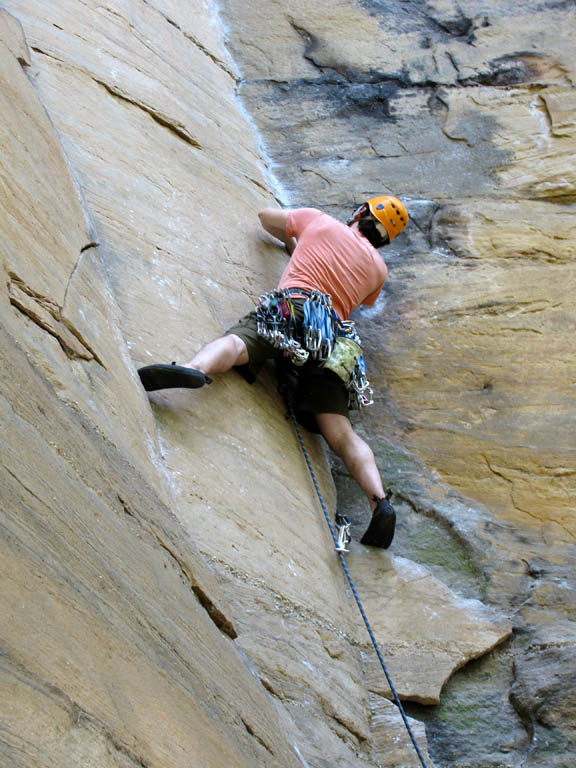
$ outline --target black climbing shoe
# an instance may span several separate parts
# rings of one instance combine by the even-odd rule
[[[365,545],[379,547],[385,549],[389,547],[394,537],[396,518],[396,513],[389,501],[391,494],[389,490],[384,498],[380,499],[374,495],[373,499],[378,502],[374,510],[370,524],[368,528],[361,539],[361,543]]]
[[[212,380],[203,373],[198,370],[176,365],[173,362],[171,365],[161,364],[148,365],[137,370],[146,391],[153,391],[161,389],[174,388],[198,388],[210,383]]]

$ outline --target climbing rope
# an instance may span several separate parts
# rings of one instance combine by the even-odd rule
[[[369,635],[393,696],[393,701],[398,709],[420,762],[423,768],[427,768],[427,764],[417,743],[401,702],[387,668],[378,644],[359,596],[342,552],[339,546],[338,538],[326,506],[306,447],[291,403],[286,397],[286,402],[289,417],[293,423],[297,437],[309,470],[322,509],[336,548],[338,555],[349,585]]]

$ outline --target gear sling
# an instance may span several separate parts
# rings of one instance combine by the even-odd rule
[[[256,309],[258,334],[278,349],[282,350],[295,366],[301,366],[312,359],[318,366],[333,371],[343,382],[347,390],[350,409],[359,409],[373,404],[373,393],[367,378],[361,343],[353,321],[341,321],[333,308],[330,294],[296,288],[287,288],[260,295]],[[298,322],[292,298],[294,294],[306,297],[302,306],[303,318]]]

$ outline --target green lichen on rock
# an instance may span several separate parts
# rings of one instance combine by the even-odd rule
[[[506,643],[487,656],[470,663],[449,681],[443,690],[441,703],[434,708],[408,707],[409,713],[425,721],[431,755],[437,758],[445,768],[510,768],[518,765],[517,756],[520,752],[524,757],[529,749],[530,739],[520,718],[509,700],[508,692],[513,676],[511,643]],[[498,729],[494,729],[494,723],[499,723]]]

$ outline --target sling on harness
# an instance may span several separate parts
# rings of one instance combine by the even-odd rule
[[[319,366],[331,370],[339,376],[348,391],[350,409],[360,409],[373,403],[372,391],[367,378],[361,343],[353,321],[340,321],[333,308],[330,294],[296,288],[273,291],[260,296],[256,309],[258,333],[275,347],[285,352],[295,366],[301,366],[312,360]],[[305,295],[306,299],[302,306],[303,320],[298,321],[291,297],[293,293]]]

